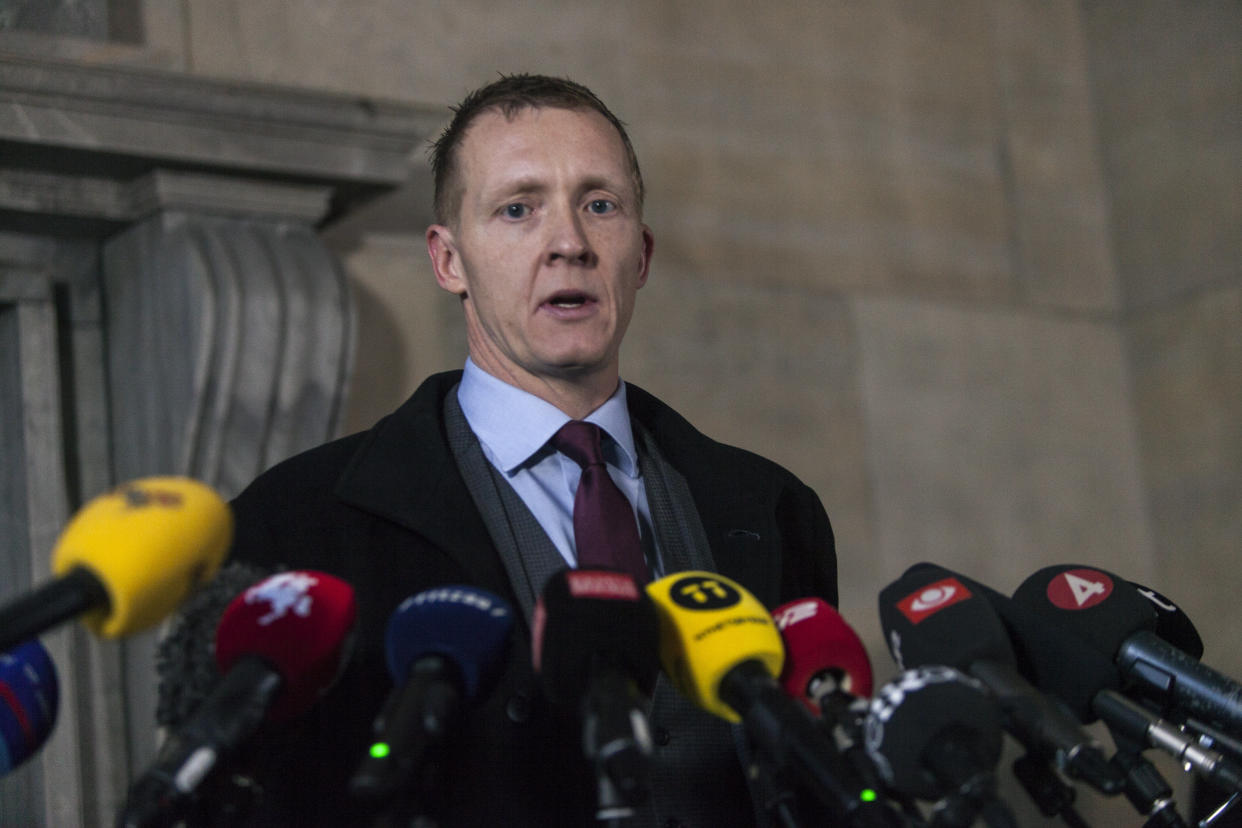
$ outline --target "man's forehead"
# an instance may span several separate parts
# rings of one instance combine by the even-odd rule
[[[463,171],[469,175],[471,168],[494,166],[493,162],[508,162],[509,156],[587,141],[593,149],[607,148],[608,160],[614,163],[618,171],[628,175],[629,163],[621,137],[615,128],[602,114],[590,109],[526,106],[508,113],[497,107],[482,112],[472,121],[462,138],[460,156]],[[531,136],[539,132],[538,141]]]

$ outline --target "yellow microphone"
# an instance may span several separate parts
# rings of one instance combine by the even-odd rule
[[[83,614],[83,623],[96,634],[116,638],[154,627],[200,584],[212,579],[225,557],[232,539],[233,519],[228,506],[213,489],[202,483],[184,477],[151,477],[134,480],[95,498],[80,509],[63,530],[53,550],[51,568],[56,578],[0,609],[0,653],[7,650],[70,618]]]
[[[780,676],[784,659],[783,640],[773,619],[761,602],[738,584],[718,574],[702,571],[685,571],[666,576],[649,584],[646,589],[657,607],[660,619],[660,657],[665,670],[679,691],[701,707],[731,722],[740,722],[740,713],[722,698],[721,683],[732,670],[747,661],[754,661],[772,676]]]
[[[646,586],[661,619],[660,657],[664,669],[679,691],[706,710],[731,722],[741,722],[756,751],[756,767],[775,779],[787,776],[802,785],[828,809],[829,823],[877,827],[892,825],[893,813],[842,756],[833,740],[817,725],[805,708],[783,691],[777,680],[782,670],[785,655],[783,639],[770,613],[754,595],[732,580],[713,572],[685,571],[666,576]]]

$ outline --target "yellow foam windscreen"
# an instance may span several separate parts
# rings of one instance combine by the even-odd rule
[[[110,606],[86,613],[81,619],[94,633],[109,637],[128,635],[156,625],[179,605],[195,587],[213,578],[228,551],[232,539],[233,521],[229,507],[211,487],[189,478],[168,476],[137,479],[91,500],[76,513],[60,535],[52,555],[52,573],[61,577],[74,567],[86,567],[102,582],[108,593]]]
[[[733,668],[747,660],[759,660],[774,677],[780,675],[784,659],[783,641],[772,617],[760,601],[737,583],[718,574],[704,571],[684,571],[666,576],[648,585],[647,590],[659,612],[661,626],[660,651],[663,667],[679,690],[701,707],[731,722],[740,721],[739,715],[719,698],[720,680]]]

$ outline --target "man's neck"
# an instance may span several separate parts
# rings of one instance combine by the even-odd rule
[[[499,380],[533,395],[554,406],[572,419],[578,420],[583,419],[598,408],[616,392],[620,375],[616,372],[604,376],[596,374],[570,375],[563,377],[536,375],[520,371],[499,369],[494,366],[483,364],[472,356],[472,361],[476,367]]]

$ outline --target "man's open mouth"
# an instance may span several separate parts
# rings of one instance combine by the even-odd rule
[[[568,309],[580,307],[588,302],[591,299],[586,294],[580,293],[563,293],[555,295],[548,300],[548,304],[554,307]]]

